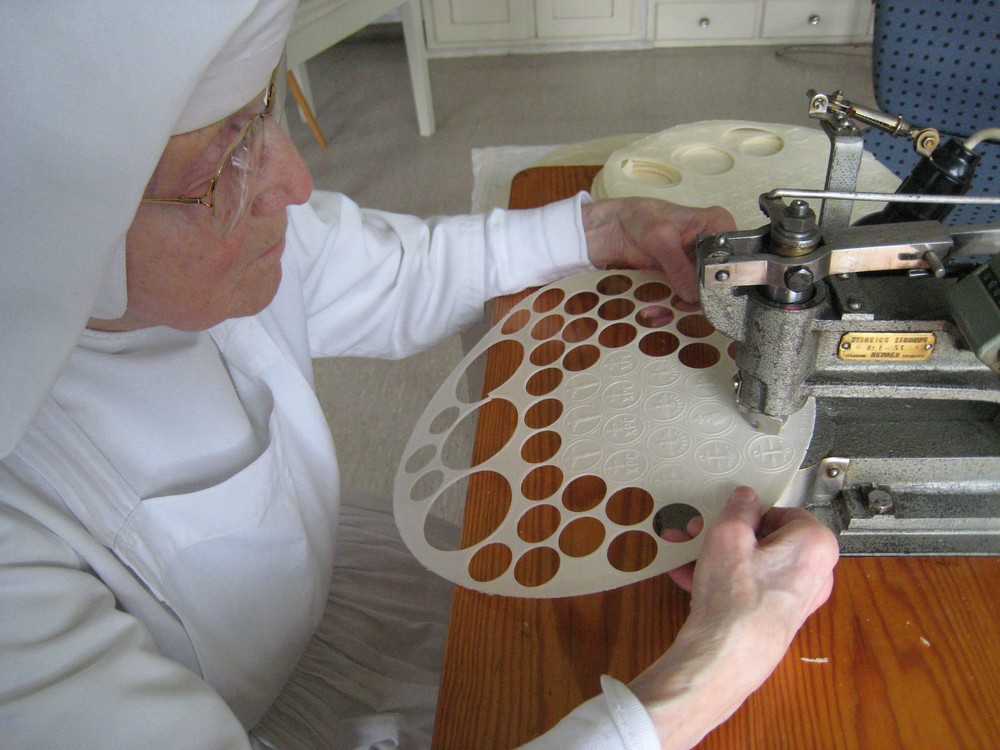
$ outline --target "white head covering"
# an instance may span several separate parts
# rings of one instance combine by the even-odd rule
[[[209,125],[238,110],[262,90],[278,60],[291,23],[296,0],[162,0],[130,3],[108,0],[4,0],[0,5],[0,49],[5,50],[0,82],[0,431],[0,458],[11,452],[59,374],[89,317],[118,318],[125,310],[124,239],[146,185],[170,136]]]

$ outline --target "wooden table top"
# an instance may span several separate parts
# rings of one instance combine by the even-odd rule
[[[932,750],[1000,749],[1000,557],[854,557],[840,559],[831,600],[806,622],[771,678],[726,722],[702,740],[699,750],[803,750]],[[441,685],[433,748],[437,750],[504,750],[519,746],[547,730],[579,704],[598,693],[602,673],[627,682],[668,648],[687,615],[689,597],[664,575],[604,593],[547,600],[488,596],[456,586]],[[518,174],[511,187],[511,208],[529,208],[588,189],[599,166],[533,168]],[[477,539],[476,525],[490,526],[488,490],[470,485],[465,521],[466,533]],[[494,319],[502,317],[520,297],[498,299]],[[491,440],[490,425],[481,423],[476,442]],[[486,387],[495,364],[488,361]]]

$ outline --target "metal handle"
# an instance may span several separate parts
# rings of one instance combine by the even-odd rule
[[[915,128],[901,116],[893,116],[874,109],[853,103],[842,96],[842,91],[837,91],[832,94],[827,94],[813,90],[809,90],[810,101],[809,116],[816,118],[831,112],[844,115],[894,136],[907,136],[913,140],[915,151],[924,156],[930,156],[940,143],[940,134],[935,128]]]
[[[820,15],[816,14],[812,14],[807,19],[809,24],[813,26],[818,26],[821,20]]]
[[[974,205],[1000,205],[1000,196],[958,195],[939,195],[838,191],[777,188],[761,195],[760,198],[770,200],[785,198],[853,200],[880,202],[961,204]]]
[[[698,21],[698,25],[702,28],[706,28],[709,27],[711,22],[709,17],[703,17]]]

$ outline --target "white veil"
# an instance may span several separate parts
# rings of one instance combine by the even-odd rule
[[[146,184],[170,136],[209,125],[237,110],[262,90],[281,53],[295,7],[295,0],[161,0],[125,3],[108,0],[4,0],[0,5],[0,47],[5,53],[0,75],[0,459],[12,451],[61,371],[89,316],[118,318],[125,310],[124,238]]]

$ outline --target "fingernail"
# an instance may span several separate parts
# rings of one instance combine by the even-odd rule
[[[747,486],[738,486],[731,495],[731,499],[735,501],[746,502],[754,502],[757,498],[755,491],[751,488]]]

